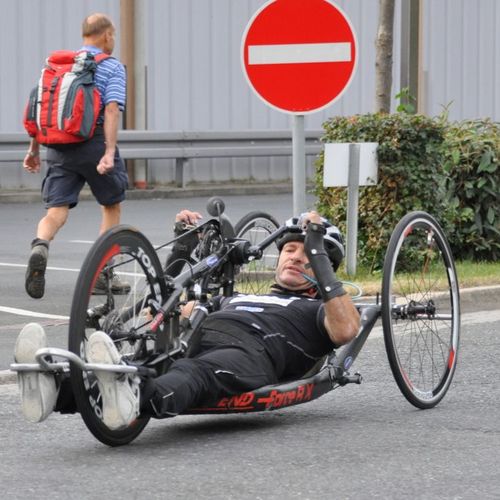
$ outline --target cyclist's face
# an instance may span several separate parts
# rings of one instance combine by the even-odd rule
[[[303,275],[313,278],[314,276],[309,266],[309,261],[304,250],[304,244],[301,242],[291,241],[284,245],[280,254],[276,272],[276,282],[280,285],[291,290],[307,288],[306,287],[312,285]]]

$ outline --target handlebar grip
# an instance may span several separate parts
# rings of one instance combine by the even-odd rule
[[[253,245],[249,247],[248,247],[246,251],[247,257],[253,257],[258,258],[262,257],[263,251],[263,249],[258,245]]]

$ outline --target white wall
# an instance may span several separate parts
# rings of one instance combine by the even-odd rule
[[[255,11],[264,4],[264,0],[145,0],[146,12],[144,73],[147,77],[147,128],[159,130],[213,130],[286,129],[291,127],[291,117],[266,106],[248,87],[240,68],[240,43],[245,26]],[[423,38],[422,57],[425,112],[436,116],[451,101],[450,118],[454,120],[488,116],[500,122],[500,6],[498,0],[423,0]],[[116,56],[120,56],[120,0],[0,0],[2,27],[0,31],[0,133],[22,131],[21,116],[28,93],[37,80],[43,60],[51,50],[80,47],[80,22],[89,12],[98,11],[109,13],[118,28]],[[329,116],[365,113],[373,110],[375,79],[375,43],[378,15],[378,0],[343,0],[336,2],[349,16],[357,34],[359,59],[357,72],[349,88],[338,102],[322,111],[306,117],[306,128],[318,129]],[[252,177],[262,180],[289,178],[290,160],[278,159],[197,160],[190,163],[188,178],[199,182]],[[38,187],[40,178],[24,174],[17,164],[10,168],[0,167],[0,187]],[[173,164],[169,162],[150,162],[150,182],[170,182],[173,178]],[[399,91],[399,61],[400,1],[396,8],[393,96]]]

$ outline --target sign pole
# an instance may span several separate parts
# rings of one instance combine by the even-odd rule
[[[349,276],[354,276],[356,272],[357,244],[358,220],[359,190],[360,147],[359,144],[351,143],[349,147],[348,187],[347,200],[347,214],[346,227],[347,237],[346,260],[346,271]]]
[[[305,140],[304,115],[293,115],[292,138],[292,167],[293,189],[293,213],[295,217],[306,211],[306,171]]]

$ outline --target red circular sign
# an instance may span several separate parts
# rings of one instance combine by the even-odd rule
[[[246,28],[242,41],[242,63],[248,82],[258,96],[271,106],[279,110],[295,114],[304,114],[317,111],[333,103],[347,88],[354,74],[356,63],[357,50],[356,37],[349,20],[341,9],[326,0],[271,0],[255,13]]]

